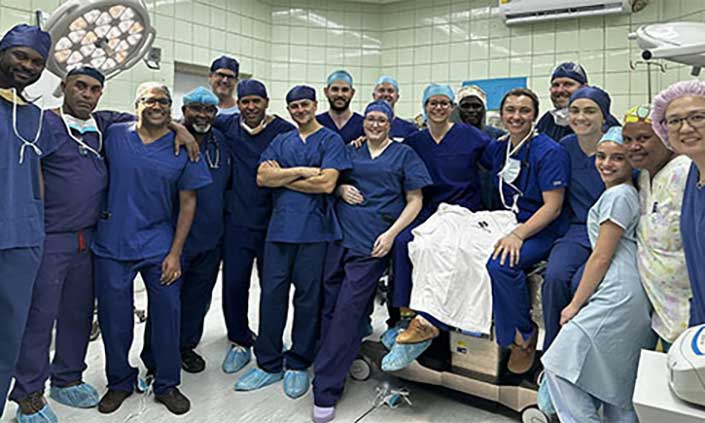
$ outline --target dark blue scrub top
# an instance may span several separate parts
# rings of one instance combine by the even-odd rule
[[[35,247],[42,245],[45,233],[44,220],[44,207],[40,192],[39,174],[40,158],[30,146],[25,148],[23,164],[19,164],[20,152],[23,143],[14,133],[12,120],[13,104],[0,97],[0,249]],[[41,110],[33,104],[17,105],[16,128],[20,135],[28,141],[32,142],[36,136]],[[36,144],[44,156],[50,154],[57,148],[48,128],[44,127]]]
[[[182,253],[186,256],[192,256],[215,248],[220,242],[224,232],[224,225],[226,192],[230,179],[232,164],[230,149],[223,134],[216,129],[212,129],[203,139],[200,146],[201,156],[201,161],[205,161],[211,176],[212,183],[196,191],[197,199],[197,206],[194,219]]]
[[[539,120],[535,128],[541,133],[546,135],[554,140],[559,142],[568,135],[573,134],[573,130],[568,126],[560,126],[556,124],[554,119],[550,112],[546,112]],[[607,119],[607,126],[622,126],[614,116],[610,115]]]
[[[342,173],[340,183],[353,185],[359,190],[364,198],[364,203],[357,205],[350,205],[339,198],[336,209],[343,231],[343,246],[365,255],[369,255],[378,236],[387,230],[397,219],[406,205],[406,192],[422,188],[433,183],[422,161],[411,147],[393,141],[380,155],[372,160],[367,144],[357,149],[348,144],[347,149],[352,159],[353,169]]]
[[[138,260],[166,255],[170,250],[174,235],[179,201],[179,191],[199,189],[211,183],[211,177],[204,159],[194,163],[189,160],[187,154],[174,155],[174,134],[170,132],[161,138],[147,145],[142,142],[132,123],[122,123],[110,126],[106,134],[105,148],[110,180],[107,199],[106,216],[98,221],[96,238],[91,250],[97,255],[116,260]]]
[[[226,211],[237,225],[255,230],[266,231],[272,209],[272,194],[270,189],[258,187],[256,183],[256,177],[260,156],[278,134],[284,133],[295,129],[294,125],[277,116],[269,123],[263,131],[253,136],[243,129],[240,124],[240,115],[225,115],[219,114],[216,119],[214,127],[220,130],[224,135],[231,152],[233,161],[231,172],[231,188],[227,195]]]
[[[544,204],[542,193],[561,188],[567,188],[571,177],[570,158],[566,150],[555,141],[543,134],[538,134],[519,149],[512,157],[521,161],[522,167],[520,174],[512,184],[524,193],[519,198],[517,204],[519,211],[516,219],[522,223],[526,221]],[[499,141],[495,140],[490,143],[482,158],[482,163],[485,168],[492,169],[496,185],[499,186],[498,173],[503,169],[506,156],[506,150],[510,144],[509,140]],[[559,217],[542,230],[541,234],[551,237],[557,237],[563,235],[568,227],[568,214],[564,207]],[[504,194],[507,205],[511,206],[516,190],[503,183]]]
[[[396,117],[395,117],[391,124],[390,137],[391,138],[396,141],[402,141],[406,139],[419,132],[419,130],[415,124],[406,120]]]
[[[693,162],[689,173],[684,194],[681,213],[680,226],[681,234],[692,292],[689,327],[705,323],[705,188],[698,188],[697,186],[700,176],[697,166]]]
[[[456,122],[439,144],[434,141],[428,129],[423,130],[406,140],[406,144],[413,148],[423,161],[434,183],[423,189],[423,200],[424,206],[419,216],[422,220],[433,214],[441,203],[459,205],[474,211],[483,209],[482,198],[482,191],[479,173],[478,163],[489,142],[487,135],[471,125]]]
[[[342,239],[342,233],[335,213],[333,196],[326,194],[307,194],[284,188],[277,188],[273,190],[273,209],[266,240],[270,242],[301,243],[328,242]],[[261,156],[260,163],[269,160],[276,160],[282,168],[287,168],[303,166],[342,171],[352,168],[351,160],[339,135],[323,126],[303,142],[297,130],[278,135]]]
[[[86,150],[82,155],[80,145],[69,136],[67,128],[61,117],[53,111],[45,111],[45,124],[53,137],[58,148],[41,161],[45,189],[45,224],[47,233],[73,232],[94,227],[104,206],[104,201],[108,183],[108,175],[105,160],[96,156],[93,152]],[[114,123],[134,121],[134,115],[115,112],[103,111],[92,113],[99,130],[104,134],[108,127]],[[88,132],[83,135],[76,131],[72,130],[74,136],[101,153],[98,132]]]
[[[350,118],[342,128],[338,128],[328,112],[326,112],[316,116],[317,121],[322,125],[340,135],[344,142],[346,144],[364,135],[363,125],[364,117],[354,111]]]
[[[498,128],[491,126],[488,125],[483,128],[483,132],[484,132],[489,136],[490,140],[498,139],[500,137],[506,134],[506,132]]]

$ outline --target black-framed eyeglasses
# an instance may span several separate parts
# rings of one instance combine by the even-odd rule
[[[228,79],[233,80],[237,79],[237,75],[225,73],[220,71],[216,71],[213,73],[215,77],[219,79],[224,80]]]
[[[662,121],[666,126],[669,131],[676,131],[681,129],[684,121],[687,121],[688,125],[693,128],[698,129],[705,127],[705,111],[697,111],[699,112],[694,112],[685,117],[680,117],[676,116],[665,119]]]

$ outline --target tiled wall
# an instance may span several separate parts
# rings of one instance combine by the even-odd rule
[[[172,84],[175,61],[208,66],[212,58],[227,52],[241,60],[243,72],[250,73],[269,84],[272,108],[277,113],[284,113],[283,98],[288,88],[297,83],[308,83],[321,88],[328,73],[336,68],[347,68],[355,77],[357,92],[353,107],[359,111],[369,99],[375,79],[382,73],[395,75],[402,86],[398,114],[408,117],[418,113],[422,88],[431,81],[452,83],[456,88],[462,80],[527,75],[529,83],[542,97],[543,106],[551,107],[547,97],[548,77],[555,62],[578,59],[587,69],[591,83],[603,86],[612,94],[615,114],[619,115],[631,104],[647,100],[646,71],[631,72],[629,62],[639,58],[639,50],[625,35],[644,23],[681,19],[705,21],[705,0],[652,0],[647,8],[637,14],[558,21],[512,27],[505,26],[497,15],[497,0],[410,0],[384,5],[326,0],[147,0],[158,35],[155,44],[163,49],[162,69],[158,72],[150,71],[141,63],[110,82],[100,107],[129,110],[136,86],[144,80],[158,80]],[[0,28],[3,32],[16,23],[28,21],[33,10],[51,11],[59,5],[60,0],[0,0]],[[652,74],[654,91],[678,79],[688,78],[689,69],[670,64],[667,74]],[[319,107],[324,110],[327,106],[324,98]]]

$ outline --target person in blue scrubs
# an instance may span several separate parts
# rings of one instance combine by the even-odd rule
[[[450,122],[450,116],[453,108],[454,94],[451,88],[446,85],[431,84],[425,89],[422,101],[422,106],[427,116],[428,128],[407,139],[406,143],[419,155],[431,175],[433,183],[423,188],[423,207],[416,220],[396,237],[392,254],[393,276],[391,283],[391,306],[400,310],[400,316],[392,315],[388,323],[390,327],[388,336],[395,337],[404,323],[399,321],[399,317],[409,318],[413,313],[408,309],[412,286],[412,265],[408,255],[408,245],[413,239],[411,231],[435,213],[441,203],[459,205],[474,211],[483,209],[481,188],[478,163],[489,142],[487,135],[471,125]]]
[[[565,193],[571,178],[570,157],[565,149],[546,135],[535,131],[533,125],[539,110],[538,98],[531,90],[520,88],[508,92],[502,100],[500,115],[509,135],[492,142],[482,158],[483,165],[497,175],[497,182],[504,207],[515,212],[519,224],[510,233],[498,241],[493,254],[486,266],[492,282],[493,308],[496,335],[498,344],[511,350],[507,366],[510,373],[521,374],[528,372],[534,363],[538,332],[536,325],[531,322],[529,291],[525,271],[540,261],[547,258],[555,240],[563,235],[568,227],[568,216],[563,207]]]
[[[346,144],[363,136],[363,118],[360,114],[351,111],[350,104],[355,94],[352,77],[346,70],[338,70],[329,75],[324,91],[329,103],[329,110],[316,116],[316,118],[319,124],[335,132],[341,137]]]
[[[681,234],[692,292],[689,326],[705,324],[705,249],[705,82],[697,80],[677,82],[663,91],[653,100],[652,127],[665,144],[677,153],[689,157],[692,162],[683,198],[680,223]]]
[[[180,382],[180,289],[183,281],[181,267],[182,252],[196,209],[196,190],[212,183],[205,161],[191,162],[183,155],[176,157],[171,153],[173,136],[169,128],[171,98],[168,88],[160,83],[144,83],[137,89],[136,104],[137,123],[112,124],[106,134],[105,152],[108,161],[110,183],[105,210],[101,215],[92,249],[95,255],[96,293],[98,301],[98,315],[106,356],[107,392],[99,402],[100,413],[113,413],[136,388],[138,370],[129,364],[129,353],[133,338],[133,296],[134,278],[139,272],[147,288],[152,357],[142,356],[148,370],[154,371],[155,401],[163,403],[173,414],[183,414],[190,409],[190,402],[177,388]]]
[[[299,129],[277,136],[262,154],[257,174],[257,185],[273,189],[273,210],[268,229],[264,254],[264,266],[261,284],[260,321],[255,347],[257,366],[241,377],[235,385],[235,389],[241,391],[255,390],[284,379],[284,391],[290,398],[298,398],[308,390],[309,380],[308,369],[314,360],[320,316],[320,303],[323,267],[328,244],[341,239],[342,235],[335,213],[332,195],[340,172],[351,168],[351,161],[340,136],[319,124],[315,119],[316,103],[315,89],[307,86],[296,86],[289,91],[286,98],[289,112]],[[284,353],[282,338],[287,319],[290,287],[295,286],[294,299],[294,318],[291,348]]]
[[[490,139],[496,139],[504,135],[505,131],[490,125],[486,124],[487,102],[486,93],[480,87],[473,85],[469,85],[461,88],[457,94],[457,101],[458,105],[453,113],[457,113],[457,119],[454,120],[474,126],[487,134]]]
[[[209,75],[209,84],[213,93],[219,98],[218,110],[218,114],[229,115],[239,113],[236,100],[233,95],[239,80],[239,63],[236,59],[226,56],[220,56],[211,63]]]
[[[566,136],[574,133],[569,124],[569,117],[568,104],[571,96],[577,89],[588,86],[588,79],[585,69],[579,64],[572,62],[566,62],[558,65],[554,70],[551,76],[550,96],[554,109],[548,111],[541,117],[536,125],[536,129],[541,133],[559,142]],[[609,115],[607,124],[610,126],[620,126],[615,116]]]
[[[556,241],[549,256],[542,286],[542,302],[545,327],[544,352],[548,348],[560,329],[560,313],[570,302],[579,283],[584,265],[592,251],[586,225],[588,212],[604,190],[604,184],[594,164],[597,145],[606,129],[606,117],[610,115],[611,99],[607,93],[596,87],[584,87],[575,91],[569,100],[569,122],[574,134],[568,135],[560,141],[570,157],[571,175],[566,201],[570,226],[566,234]]]
[[[256,258],[258,276],[261,281],[264,258],[264,247],[267,227],[272,210],[272,194],[270,189],[257,186],[256,177],[260,157],[277,135],[294,130],[295,126],[278,116],[267,114],[269,99],[265,85],[256,80],[248,79],[239,83],[237,89],[240,114],[232,115],[217,115],[214,126],[224,134],[231,151],[233,161],[231,177],[231,187],[227,194],[223,256],[223,291],[222,304],[229,346],[221,368],[225,373],[235,373],[251,361],[251,349],[254,344],[254,336],[249,327],[248,314],[249,293],[253,264]]]
[[[34,282],[40,266],[44,237],[44,221],[40,157],[54,150],[55,146],[49,132],[42,128],[42,110],[25,99],[23,92],[26,87],[36,82],[44,69],[51,45],[51,36],[36,26],[20,24],[9,30],[0,41],[0,127],[2,143],[0,149],[0,176],[4,182],[0,187],[0,302],[3,306],[3,314],[0,320],[0,337],[2,344],[0,351],[0,416],[4,408],[7,394],[21,348],[21,344],[32,298]]]
[[[182,102],[183,124],[195,138],[200,147],[201,157],[205,162],[209,170],[212,183],[196,192],[197,209],[182,254],[181,320],[180,337],[181,369],[190,373],[199,373],[205,369],[205,360],[194,351],[202,338],[205,317],[210,307],[212,293],[220,268],[224,227],[226,190],[229,184],[232,164],[230,149],[222,133],[211,126],[217,113],[218,98],[209,90],[203,87],[198,87],[184,95]],[[148,320],[142,355],[145,362],[152,362],[151,339],[151,321]]]
[[[372,96],[374,100],[385,100],[394,108],[400,97],[399,90],[399,86],[396,80],[390,76],[380,76],[377,81]],[[418,129],[414,123],[395,116],[391,123],[390,138],[395,141],[402,142],[407,138],[418,132]]]
[[[353,169],[342,173],[336,195],[340,198],[335,208],[343,230],[343,240],[334,242],[328,249],[324,274],[324,293],[321,329],[321,345],[314,364],[314,421],[325,422],[332,420],[336,404],[342,395],[347,374],[360,346],[362,335],[358,330],[373,299],[378,281],[388,264],[390,251],[396,236],[415,219],[422,207],[422,188],[432,183],[430,176],[417,154],[409,147],[391,140],[390,133],[394,115],[391,105],[384,100],[376,100],[366,107],[364,125],[366,142],[360,149],[348,144],[347,149],[352,159]]]
[[[104,77],[100,71],[90,67],[79,67],[70,71],[61,84],[64,100],[62,107],[44,112],[45,127],[53,139],[57,148],[41,160],[45,193],[44,211],[46,232],[41,263],[33,289],[31,307],[22,342],[22,346],[15,372],[15,384],[9,398],[19,404],[17,418],[19,422],[50,421],[56,418],[52,408],[42,399],[46,381],[51,377],[50,396],[56,401],[65,405],[83,408],[95,407],[99,399],[97,391],[89,384],[82,382],[82,374],[86,367],[85,358],[93,320],[94,302],[93,257],[89,248],[107,187],[107,171],[102,154],[102,133],[110,123],[134,119],[131,115],[111,112],[93,112],[103,92]],[[56,330],[54,357],[50,361],[50,350],[55,322]]]

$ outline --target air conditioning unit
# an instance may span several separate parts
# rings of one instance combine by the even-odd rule
[[[613,14],[631,13],[631,0],[499,0],[500,13],[507,25],[526,23],[531,23],[549,20]]]

